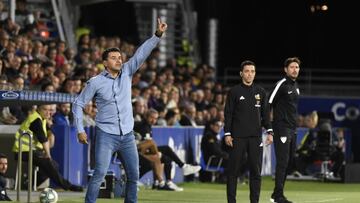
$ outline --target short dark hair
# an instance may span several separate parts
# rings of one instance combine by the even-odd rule
[[[288,67],[291,63],[295,62],[298,63],[299,67],[301,63],[301,62],[299,58],[297,57],[291,57],[287,58],[284,62],[284,67]]]
[[[109,48],[105,50],[102,54],[102,59],[103,61],[107,60],[108,56],[110,52],[117,52],[121,53],[120,49],[116,47],[111,47],[113,48]]]
[[[149,110],[145,113],[146,117],[146,118],[150,117],[150,115],[154,114],[158,114],[158,111],[152,108],[148,109]]]
[[[7,156],[3,153],[0,153],[0,160],[2,158],[6,158],[7,160]]]
[[[211,125],[216,125],[221,123],[220,119],[216,118],[214,118],[208,121],[208,123],[209,127]]]
[[[244,67],[244,66],[251,65],[255,66],[255,63],[254,62],[249,60],[246,60],[242,62],[240,68],[241,68],[240,71],[243,71]]]
[[[165,120],[168,120],[176,116],[176,112],[173,110],[168,110],[168,111],[165,116]]]

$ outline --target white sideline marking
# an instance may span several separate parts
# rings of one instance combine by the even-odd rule
[[[311,201],[305,201],[305,203],[320,203],[325,202],[340,201],[345,199],[341,198],[336,198],[334,199],[327,199],[323,200]]]

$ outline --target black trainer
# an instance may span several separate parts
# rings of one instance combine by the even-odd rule
[[[171,191],[175,191],[175,189],[171,188],[166,184],[162,185],[164,186],[160,186],[159,184],[158,189],[159,190],[164,190]]]
[[[277,203],[293,203],[290,201],[285,197],[278,197],[280,198],[276,198],[275,201]]]
[[[275,197],[274,193],[273,195],[272,193],[270,200],[270,202],[275,203],[292,203],[291,201],[287,200],[288,199],[284,196],[279,197]]]

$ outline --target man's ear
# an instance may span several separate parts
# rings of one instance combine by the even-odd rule
[[[243,74],[241,70],[240,73],[241,78]]]

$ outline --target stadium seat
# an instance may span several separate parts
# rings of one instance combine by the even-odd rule
[[[211,182],[215,182],[216,178],[218,174],[224,172],[224,168],[221,165],[223,161],[223,158],[215,157],[217,156],[214,155],[210,156],[208,162],[206,163],[203,156],[201,156],[200,165],[202,169],[203,170],[207,172],[211,172],[212,176],[211,177]],[[212,162],[213,164],[213,160],[216,160],[216,158],[219,158],[217,162],[215,165],[211,165]]]
[[[37,191],[37,174],[39,170],[39,167],[34,167],[33,174],[34,179],[33,184],[33,191]],[[18,182],[18,167],[16,167],[15,185],[14,189],[15,188],[16,189],[19,183]],[[45,181],[47,185],[49,183],[49,179],[48,179]],[[23,178],[22,180],[24,180]]]

